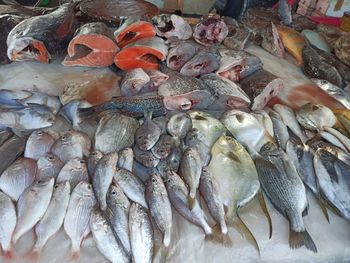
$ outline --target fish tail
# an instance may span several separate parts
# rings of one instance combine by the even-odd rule
[[[217,224],[212,227],[212,234],[206,235],[205,237],[205,241],[213,242],[214,243],[218,243],[226,247],[231,247],[233,246],[233,242],[231,238],[229,237],[228,233],[224,234],[223,234],[221,229],[219,225]]]
[[[145,109],[144,114],[145,119],[151,120],[152,119],[153,111],[151,110],[146,110]]]
[[[271,239],[272,235],[273,228],[272,227],[272,221],[268,210],[266,204],[264,196],[262,191],[261,188],[258,192],[258,198],[260,206],[267,219],[269,226],[269,239]]]
[[[315,253],[317,253],[317,248],[314,242],[309,234],[306,230],[302,232],[296,232],[291,229],[290,228],[289,237],[289,244],[290,248],[295,249],[305,246],[308,250],[312,251]]]
[[[324,200],[323,200],[321,196],[316,196],[317,201],[321,209],[321,210],[329,224],[330,221],[327,209],[327,205],[326,205]]]
[[[170,245],[171,239],[171,231],[165,231],[164,234],[163,239],[163,243],[164,247],[168,247]]]
[[[74,250],[74,248],[71,252],[69,259],[69,262],[72,262],[77,261],[80,257],[80,251],[78,250]]]
[[[29,261],[34,262],[38,262],[40,255],[41,252],[40,249],[35,248],[33,249],[32,249],[28,255],[26,257]]]
[[[196,203],[196,197],[191,197],[191,193],[188,197],[188,201],[190,210],[191,210],[195,207]]]
[[[3,255],[2,255],[5,262],[10,261],[14,259],[15,259],[15,257],[13,249],[8,250],[4,251],[3,250]]]

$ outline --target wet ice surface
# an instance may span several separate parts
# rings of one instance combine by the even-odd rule
[[[156,252],[154,262],[169,262],[174,263],[183,262],[200,263],[204,262],[223,263],[239,262],[246,263],[261,262],[272,263],[276,262],[301,263],[313,262],[336,263],[350,261],[350,224],[341,218],[329,212],[330,216],[330,224],[326,221],[314,197],[309,194],[309,214],[304,218],[305,226],[318,248],[319,253],[315,254],[303,248],[292,250],[288,246],[289,228],[288,222],[268,203],[268,208],[272,218],[273,230],[272,239],[268,237],[268,223],[256,200],[240,211],[241,217],[255,236],[260,247],[261,257],[257,252],[236,230],[230,228],[229,233],[234,243],[232,249],[205,241],[205,236],[202,230],[188,222],[173,210],[173,226],[172,241],[169,249],[165,250],[160,246],[161,240],[159,234],[156,230]],[[31,89],[35,87],[50,94],[56,94],[64,89],[68,83],[84,83],[91,79],[96,81],[102,79],[101,84],[107,78],[108,87],[117,94],[119,93],[115,74],[108,69],[65,68],[57,63],[46,65],[30,62],[24,62],[0,67],[0,88],[17,89]],[[285,80],[287,88],[280,96],[285,99],[293,87],[310,83],[297,67],[285,61],[279,59],[256,47],[250,47],[249,51],[261,57],[265,68]],[[41,255],[39,262],[44,263],[58,263],[69,262],[70,248],[70,240],[61,228],[58,234],[49,240]],[[79,262],[97,263],[108,262],[96,249],[93,238],[90,234],[83,242]],[[10,262],[21,263],[32,262],[25,258],[33,243],[35,234],[31,231],[20,239],[16,245],[16,260]],[[5,261],[0,257],[0,263]]]

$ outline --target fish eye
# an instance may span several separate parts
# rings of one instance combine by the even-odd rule
[[[56,184],[55,183],[54,188],[58,188],[58,184]]]
[[[53,159],[54,161],[54,156],[52,155],[51,154],[48,158],[48,160],[52,161]]]
[[[38,131],[37,134],[38,135],[42,135],[44,133],[42,131]]]
[[[87,185],[87,189],[91,190],[89,189],[91,189],[91,185],[89,185],[91,184]]]
[[[97,152],[92,152],[91,155],[96,156],[97,154]]]
[[[112,195],[116,195],[116,191],[114,190],[110,193],[112,193]]]
[[[38,180],[38,182],[36,183],[40,184],[44,182],[43,180]]]
[[[61,140],[66,140],[67,138],[67,137],[63,135],[61,138],[63,139]]]
[[[79,164],[84,164],[86,162],[83,160],[78,161],[81,163]]]
[[[152,182],[156,182],[157,181],[156,178],[152,178]]]
[[[53,117],[49,117],[48,120],[48,122],[54,122],[54,118]]]

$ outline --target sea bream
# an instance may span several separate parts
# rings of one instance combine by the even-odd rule
[[[12,29],[7,38],[7,54],[10,60],[14,61],[29,60],[36,60],[45,63],[49,63],[50,59],[56,54],[64,50],[73,33],[74,33],[76,23],[74,10],[75,4],[68,3],[70,4],[63,4],[51,13],[45,15],[37,16],[24,20]]]
[[[184,18],[174,14],[161,14],[152,18],[152,22],[154,25],[156,29],[157,35],[163,37],[168,38],[175,37],[179,39],[189,39],[192,35],[192,28]]]

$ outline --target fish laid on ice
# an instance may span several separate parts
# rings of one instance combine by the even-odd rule
[[[50,59],[56,54],[61,52],[65,48],[75,29],[75,25],[76,23],[74,9],[75,4],[63,4],[53,12],[43,15],[30,18],[24,20],[12,29],[7,38],[7,54],[10,60],[14,61],[31,60],[36,60],[45,63],[49,63]]]
[[[132,172],[133,162],[134,158],[134,154],[132,148],[125,148],[119,152],[119,156],[117,164],[117,167],[125,169],[131,172]]]
[[[198,77],[215,71],[220,68],[220,56],[214,53],[209,52],[205,51],[200,51],[195,55],[187,62],[183,65],[180,71],[180,73],[186,76]]]
[[[192,127],[192,120],[188,114],[186,113],[179,113],[175,114],[171,117],[170,118],[167,124],[167,129],[168,133],[174,137],[176,137],[181,139],[185,138],[188,132]]]
[[[240,82],[242,90],[249,96],[252,102],[251,110],[261,110],[264,108],[271,98],[276,96],[284,87],[284,83],[282,79],[265,70],[261,70],[244,79]]]
[[[107,25],[101,22],[94,22],[85,24],[76,30],[74,38],[70,42],[67,49],[68,54],[62,63],[65,66],[78,66],[101,67],[106,67],[112,65],[114,61],[114,57],[119,49],[112,39],[112,35]]]
[[[15,206],[12,201],[11,198],[2,192],[0,192],[0,210],[1,216],[0,227],[1,231],[0,236],[0,243],[2,251],[2,255],[5,260],[7,259],[11,259],[13,257],[12,246],[12,236],[16,226],[17,220],[17,218]]]
[[[126,70],[135,68],[152,69],[156,69],[159,67],[158,60],[162,61],[165,60],[168,53],[168,47],[165,45],[164,40],[158,37],[154,37],[152,38],[138,41],[130,44],[124,47],[121,51],[117,53],[114,59],[114,62],[116,66],[123,70]]]
[[[152,22],[156,28],[157,35],[163,37],[167,38],[176,37],[176,38],[185,40],[190,38],[192,35],[192,29],[188,22],[184,20],[184,18],[174,14],[161,14],[152,18]]]
[[[45,132],[41,131],[34,131],[29,137],[27,141],[25,150],[24,154],[24,158],[25,157],[37,160],[45,155],[50,152],[51,148],[55,141],[53,137],[49,134]]]
[[[138,94],[141,90],[150,80],[150,78],[148,74],[141,68],[137,68],[126,71],[125,75],[121,81],[120,89],[121,91],[121,95],[124,96],[133,96]]]
[[[190,43],[183,41],[176,46],[170,49],[167,58],[166,62],[168,67],[173,70],[180,71],[183,66],[190,60],[193,58],[197,50],[196,46]]]
[[[147,151],[154,147],[158,140],[161,135],[161,130],[159,126],[152,120],[152,113],[145,113],[145,119],[142,125],[136,130],[135,135],[135,142],[139,149],[143,151]]]
[[[208,15],[210,16],[206,16],[202,17],[201,21],[194,27],[193,37],[195,41],[203,45],[208,46],[216,44],[220,44],[225,39],[228,34],[228,28],[226,24],[221,18],[220,16],[216,15]]]
[[[62,168],[57,177],[56,182],[59,183],[67,181],[69,181],[72,191],[78,183],[82,181],[89,182],[88,170],[87,169],[86,162],[83,160],[78,158],[74,158],[70,160],[69,160]]]
[[[14,135],[11,137],[0,146],[0,156],[1,160],[0,167],[0,172],[1,174],[19,157],[24,153],[26,143],[26,139],[23,137],[19,137],[16,135]]]

